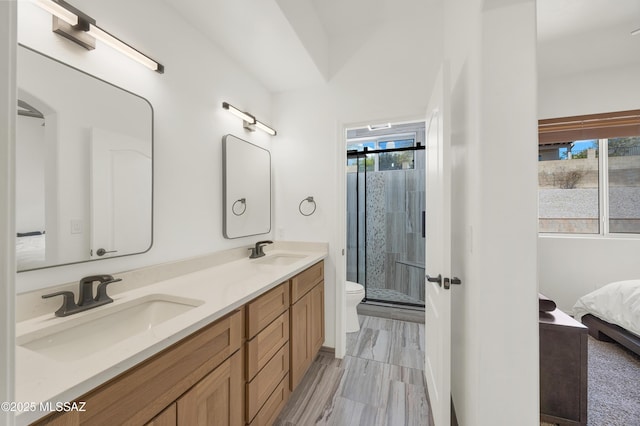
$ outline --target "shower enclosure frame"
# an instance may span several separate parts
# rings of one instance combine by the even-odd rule
[[[390,153],[406,151],[424,151],[425,147],[418,141],[415,146],[398,148],[382,149],[370,149],[365,146],[362,151],[356,150],[347,150],[347,160],[357,158],[357,165],[358,169],[356,173],[360,173],[359,169],[360,165],[359,159],[362,158],[366,159],[368,154],[373,154]],[[425,303],[420,304],[409,302],[377,299],[368,296],[368,291],[366,271],[367,261],[367,238],[365,237],[363,241],[364,247],[364,263],[365,267],[364,280],[365,295],[363,302],[369,302],[389,304],[410,307],[421,308],[425,308]],[[358,237],[360,226],[359,212],[360,210],[360,198],[358,195],[360,181],[359,177],[356,177],[356,281],[360,284],[360,242]],[[366,160],[364,166],[364,202],[366,210],[367,196],[366,184],[367,171]],[[422,213],[422,236],[426,238],[425,233],[424,210]],[[365,212],[363,220],[365,231],[367,228],[367,216]],[[407,265],[420,268],[419,266],[410,264],[405,262],[400,262]]]

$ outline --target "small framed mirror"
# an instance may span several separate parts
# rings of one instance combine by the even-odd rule
[[[231,239],[269,233],[271,229],[271,157],[269,151],[233,135],[229,134],[223,137],[223,233],[225,238]]]

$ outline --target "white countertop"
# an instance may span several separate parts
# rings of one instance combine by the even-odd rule
[[[175,317],[98,352],[73,360],[54,359],[21,346],[16,346],[16,380],[15,402],[36,404],[39,409],[41,402],[64,402],[73,401],[89,391],[244,304],[326,257],[328,253],[326,245],[317,245],[294,250],[277,249],[267,252],[267,256],[294,254],[301,257],[288,265],[268,264],[260,263],[258,259],[242,258],[121,293],[112,296],[114,303],[62,318],[56,317],[52,313],[15,324],[18,343],[21,336],[52,324],[70,320],[145,296],[157,294],[199,300],[203,303]],[[26,425],[49,413],[37,410],[22,412],[16,418],[17,425]],[[101,330],[95,330],[98,336]]]

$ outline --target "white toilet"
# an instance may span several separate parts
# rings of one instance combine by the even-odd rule
[[[360,327],[356,308],[359,303],[364,299],[365,293],[364,287],[360,284],[350,281],[346,281],[345,285],[346,289],[346,333],[359,331]]]

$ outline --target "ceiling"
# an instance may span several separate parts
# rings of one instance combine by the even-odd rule
[[[628,34],[633,30],[640,27],[640,1],[634,0],[537,0],[538,38],[541,42],[579,34],[583,34],[609,28],[617,27]]]
[[[189,23],[216,44],[245,69],[251,73],[271,91],[276,92],[304,87],[323,81],[322,66],[318,66],[310,52],[314,51],[313,46],[306,46],[277,0],[262,0],[258,1],[246,0],[163,0],[169,5]],[[308,9],[300,11],[297,7],[310,0],[302,0],[298,3],[286,0],[281,0],[292,12],[303,15],[301,21],[309,17]]]
[[[640,0],[537,0],[538,64],[540,76],[567,74],[612,67],[621,67],[640,63],[640,35],[631,36],[630,32],[640,27]]]
[[[376,30],[386,22],[418,16],[436,0],[190,0],[163,0],[188,22],[217,45],[272,92],[280,92],[315,85],[329,80],[334,72],[357,51],[358,47],[373,36]],[[640,27],[640,0],[537,0],[538,51],[539,75],[569,74],[594,69],[640,63],[640,35],[631,36],[629,32]]]

